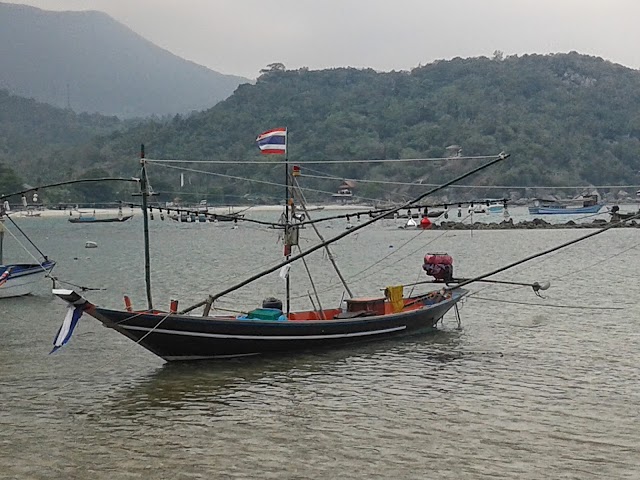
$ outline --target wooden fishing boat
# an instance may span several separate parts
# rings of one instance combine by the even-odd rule
[[[273,353],[279,353],[333,347],[363,341],[377,340],[431,329],[468,292],[461,289],[452,292],[436,293],[403,299],[403,306],[395,313],[388,298],[348,299],[346,310],[334,309],[315,311],[290,312],[286,319],[279,308],[260,308],[246,316],[196,316],[156,310],[150,311],[131,311],[102,308],[93,304],[72,290],[54,290],[54,294],[97,319],[106,326],[126,336],[145,348],[167,361],[217,359]]]
[[[532,215],[564,215],[587,214],[596,214],[604,207],[604,203],[599,203],[597,195],[590,195],[584,197],[581,202],[577,205],[570,203],[568,204],[555,201],[534,200],[534,205],[528,207],[529,213]]]
[[[68,221],[72,223],[102,223],[123,222],[132,219],[133,215],[104,216],[95,215],[81,215],[77,217],[69,217]]]
[[[344,237],[382,219],[387,212],[375,216],[327,240],[323,239],[313,223],[309,222],[320,238],[319,243],[296,255],[292,255],[292,247],[298,245],[298,224],[294,205],[293,183],[300,167],[294,166],[290,172],[287,157],[284,162],[287,194],[283,225],[284,261],[180,311],[177,301],[172,301],[170,308],[165,311],[154,308],[151,293],[148,230],[147,199],[149,195],[146,165],[142,149],[140,185],[141,190],[145,245],[145,280],[147,299],[147,309],[135,311],[125,296],[125,307],[120,309],[97,306],[73,290],[54,289],[54,293],[68,304],[67,316],[54,342],[54,350],[67,342],[79,317],[85,312],[104,324],[167,361],[186,360],[205,360],[333,347],[357,342],[370,341],[432,329],[445,314],[453,308],[457,314],[457,304],[467,293],[460,285],[443,288],[445,277],[438,278],[437,290],[404,297],[402,285],[386,286],[384,297],[366,298],[354,297],[328,250],[329,246]],[[339,308],[322,308],[316,291],[317,304],[312,298],[313,310],[299,311],[291,309],[289,271],[291,264],[320,249],[325,249],[349,297]],[[286,302],[271,298],[259,303],[253,310],[237,315],[210,315],[215,300],[280,269],[280,277],[286,281]],[[274,129],[258,137],[258,143],[263,142],[270,153],[286,153],[286,129]],[[411,202],[398,206],[396,210],[405,209],[429,195],[506,158],[507,154],[501,154],[490,162],[425,193]],[[193,313],[202,306],[202,314]],[[267,143],[275,139],[274,145]]]

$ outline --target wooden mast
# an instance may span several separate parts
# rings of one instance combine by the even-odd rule
[[[141,144],[140,158],[141,168],[142,168],[140,182],[142,202],[144,241],[145,280],[148,310],[153,310],[153,305],[151,293],[150,264],[149,239],[148,217],[147,206],[147,200],[149,193],[144,146],[144,144]]]

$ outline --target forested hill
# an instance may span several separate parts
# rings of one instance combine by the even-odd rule
[[[124,129],[126,124],[117,118],[85,113],[77,114],[70,110],[63,109],[33,100],[11,95],[8,91],[0,89],[0,162],[12,168],[31,184],[38,184],[53,178],[59,179],[65,176],[73,176],[85,169],[92,168],[96,159],[98,141],[93,142],[94,138],[109,134],[119,129]]]
[[[257,157],[254,141],[257,133],[276,126],[287,126],[290,133],[290,159],[297,160],[381,159],[443,157],[447,146],[459,145],[466,156],[490,154],[506,151],[513,154],[509,162],[475,178],[475,182],[498,185],[537,185],[638,184],[640,165],[640,72],[593,57],[573,53],[567,54],[458,59],[437,62],[406,72],[378,73],[372,70],[343,69],[286,71],[276,68],[262,75],[255,85],[243,85],[230,98],[207,111],[185,118],[177,117],[167,125],[149,124],[122,134],[115,141],[121,153],[143,141],[153,157],[196,159],[244,159]],[[371,178],[411,181],[422,178],[438,181],[450,175],[450,168],[465,169],[451,162],[438,169],[431,164],[382,165],[370,166],[359,164],[324,169],[336,175],[353,178]],[[226,171],[242,176],[252,173],[236,166]]]
[[[123,118],[182,113],[209,108],[230,95],[239,84],[250,80],[237,76],[225,75],[181,58],[153,44],[104,13],[95,11],[57,12],[42,10],[30,6],[0,3],[0,88],[5,88],[18,95],[35,99],[79,112],[97,112]],[[210,48],[224,48],[213,44]]]
[[[406,72],[379,72],[346,68],[317,71],[285,71],[280,64],[263,74],[254,85],[241,85],[231,97],[206,111],[165,122],[147,122],[92,143],[91,149],[103,159],[102,166],[120,174],[132,174],[138,166],[135,160],[140,143],[145,143],[148,157],[200,160],[246,160],[260,157],[254,144],[257,133],[283,125],[289,129],[290,160],[382,159],[444,157],[449,145],[460,145],[464,156],[511,153],[509,161],[465,182],[489,185],[612,185],[640,183],[640,72],[596,58],[573,53],[567,54],[461,59],[437,62]],[[328,165],[315,166],[318,171],[342,178],[411,182],[421,179],[434,184],[470,168],[469,162],[441,162]],[[188,181],[183,190],[217,201],[227,201],[236,196],[264,197],[275,187],[187,171]],[[281,182],[281,169],[236,165],[214,166],[193,163],[189,168],[277,182]],[[366,197],[383,198],[408,191],[392,184],[360,184],[359,193]],[[158,168],[153,172],[156,190],[180,191],[177,171]],[[304,181],[323,190],[334,190],[337,181]],[[64,159],[70,164],[86,159],[75,151]]]

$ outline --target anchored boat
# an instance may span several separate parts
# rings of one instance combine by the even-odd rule
[[[500,154],[487,163],[388,212],[384,212],[325,241],[313,222],[307,221],[316,231],[321,242],[303,251],[298,247],[298,231],[301,225],[296,219],[296,209],[302,208],[309,219],[309,211],[293,202],[300,168],[296,165],[290,170],[287,158],[286,129],[274,129],[259,135],[257,142],[263,153],[285,153],[286,196],[283,230],[284,258],[282,262],[182,310],[178,310],[179,302],[173,301],[168,311],[154,308],[151,296],[147,204],[149,193],[144,147],[141,152],[141,171],[140,182],[145,239],[145,270],[147,309],[134,311],[127,296],[124,309],[99,307],[73,290],[53,290],[68,306],[67,316],[54,343],[54,351],[67,342],[79,317],[85,312],[111,328],[167,361],[216,359],[332,347],[362,341],[370,341],[432,329],[445,314],[457,305],[468,291],[458,286],[447,286],[438,278],[437,290],[405,297],[402,284],[386,286],[384,296],[368,297],[354,296],[337,266],[329,249],[334,242],[382,219],[388,214],[410,207],[423,198],[506,158],[507,154]],[[313,310],[295,311],[291,307],[289,271],[291,264],[320,249],[325,249],[348,295],[344,304],[325,309],[317,292],[315,302],[310,294]],[[256,303],[255,309],[238,314],[211,315],[218,299],[277,270],[286,282],[286,302],[271,298]],[[294,246],[301,252],[293,255]],[[202,313],[194,313],[202,307]]]
[[[529,213],[533,215],[545,215],[558,214],[562,215],[581,214],[597,214],[604,206],[604,204],[599,202],[597,195],[588,195],[583,197],[579,204],[570,203],[568,204],[555,201],[535,200],[534,205],[528,207]]]

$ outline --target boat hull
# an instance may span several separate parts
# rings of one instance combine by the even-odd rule
[[[560,215],[581,214],[594,214],[599,212],[603,208],[604,204],[598,204],[596,205],[581,207],[567,207],[557,206],[559,207],[550,206],[528,207],[529,213],[533,215],[549,215],[556,214]]]
[[[26,264],[0,265],[0,277],[10,268],[10,272],[6,278],[0,283],[0,298],[7,298],[23,296],[31,294],[33,290],[34,284],[44,278],[51,270],[55,266],[55,262],[47,261],[41,265],[37,264]]]
[[[417,309],[391,314],[369,316],[346,319],[320,320],[297,320],[283,321],[248,319],[238,319],[234,317],[207,317],[161,313],[143,313],[105,309],[89,304],[86,311],[107,326],[128,337],[145,348],[167,361],[184,361],[227,358],[328,348],[359,342],[368,342],[430,329],[467,293],[463,290],[453,292],[452,296],[437,303],[423,305]]]
[[[110,217],[106,217],[102,218],[98,217],[78,217],[68,218],[69,222],[74,223],[104,223],[123,222],[128,220],[134,216],[132,215],[125,215],[127,216]]]

